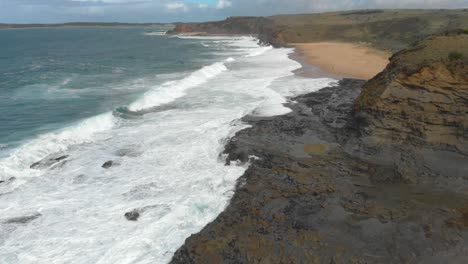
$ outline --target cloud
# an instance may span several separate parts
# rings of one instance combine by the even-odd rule
[[[265,16],[277,14],[296,13],[312,13],[343,10],[385,8],[468,8],[468,0],[286,0],[160,0],[0,0],[0,23],[56,23],[72,21],[110,21],[133,22],[162,22],[219,20],[229,16]]]
[[[202,9],[206,9],[210,7],[209,6],[208,4],[200,3],[199,5],[198,3],[198,8]]]
[[[232,2],[228,0],[219,0],[216,7],[218,9],[222,9],[227,8],[232,6]]]
[[[168,3],[165,5],[166,9],[174,11],[179,11],[188,12],[189,10],[188,6],[186,4],[179,2],[171,2],[173,3]]]

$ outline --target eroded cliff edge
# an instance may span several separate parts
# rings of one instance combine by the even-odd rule
[[[415,145],[423,145],[428,144],[435,148],[454,150],[468,154],[468,32],[462,29],[428,37],[409,49],[399,52],[392,57],[386,70],[381,73],[364,85],[363,91],[355,103],[355,114],[364,123],[362,127],[365,134],[382,144],[406,142]]]
[[[468,255],[468,157],[464,151],[466,147],[466,120],[468,103],[466,73],[467,36],[463,30],[425,39],[410,49],[396,54],[385,71],[368,82],[345,79],[335,86],[295,98],[296,104],[291,104],[292,113],[272,118],[245,117],[244,121],[253,126],[237,133],[226,146],[227,161],[234,160],[248,161],[250,154],[258,157],[239,180],[234,197],[225,211],[199,233],[191,236],[173,257],[172,263],[466,263]]]

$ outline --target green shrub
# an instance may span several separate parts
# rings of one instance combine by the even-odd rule
[[[450,61],[458,60],[462,58],[463,58],[463,53],[455,51],[453,51],[449,53],[448,57]]]

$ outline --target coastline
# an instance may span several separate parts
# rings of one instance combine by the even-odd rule
[[[226,163],[236,160],[251,164],[246,172],[238,179],[234,195],[226,209],[199,232],[187,238],[183,246],[177,250],[170,263],[176,264],[195,263],[393,263],[421,261],[428,263],[436,263],[441,259],[460,264],[468,255],[467,234],[464,230],[468,217],[465,207],[468,201],[463,192],[453,192],[448,190],[457,190],[456,183],[446,180],[434,185],[428,177],[417,184],[407,184],[395,182],[398,175],[393,166],[404,171],[416,165],[423,175],[430,175],[431,169],[420,166],[417,150],[410,147],[400,150],[362,148],[351,112],[352,103],[361,92],[363,80],[343,79],[338,85],[293,98],[298,103],[286,105],[294,111],[285,115],[265,118],[246,116],[241,120],[251,125],[230,139],[225,148]],[[391,166],[382,160],[386,154],[402,160]]]
[[[436,263],[441,260],[458,263],[468,257],[468,237],[464,230],[468,225],[467,197],[459,186],[449,178],[441,178],[436,184],[431,177],[440,165],[425,163],[434,156],[442,157],[445,152],[423,147],[415,147],[410,145],[390,146],[373,146],[360,135],[358,120],[352,115],[352,107],[366,81],[343,78],[345,74],[332,74],[313,65],[296,49],[289,57],[303,65],[294,74],[308,78],[331,77],[340,79],[339,84],[293,98],[294,103],[285,105],[294,111],[285,115],[270,117],[254,117],[247,115],[242,120],[251,126],[239,132],[228,142],[223,153],[227,164],[237,160],[251,165],[238,180],[234,195],[227,207],[215,220],[187,239],[182,247],[177,250],[171,262],[176,264],[189,263],[389,263],[422,261],[428,263]],[[412,183],[403,181],[400,177],[408,177],[417,169],[418,178],[412,178]],[[449,162],[454,157],[446,157]]]

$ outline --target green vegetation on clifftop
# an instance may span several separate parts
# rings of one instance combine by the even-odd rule
[[[371,10],[295,15],[282,15],[267,17],[236,17],[217,22],[197,23],[184,24],[186,32],[177,29],[171,33],[203,32],[210,34],[228,34],[232,33],[241,34],[258,34],[261,41],[278,46],[282,46],[292,43],[327,41],[368,42],[379,48],[396,51],[406,47],[420,39],[428,35],[456,29],[468,29],[468,10],[462,10]]]

